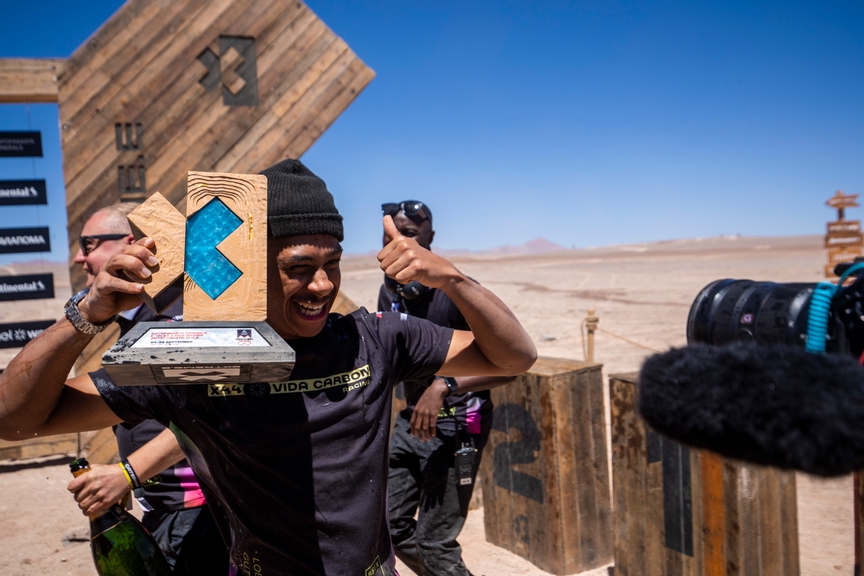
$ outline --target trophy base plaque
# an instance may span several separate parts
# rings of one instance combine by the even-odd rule
[[[185,321],[181,322],[141,322],[103,354],[102,365],[117,385],[128,386],[276,382],[288,379],[295,363],[296,353],[266,322]]]

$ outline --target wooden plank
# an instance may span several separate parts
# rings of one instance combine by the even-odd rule
[[[646,504],[648,491],[648,464],[646,456],[646,430],[635,409],[636,393],[635,382],[638,374],[610,375],[610,403],[612,446],[612,469],[614,504],[615,566],[616,576],[639,576],[649,574],[649,553],[653,558],[655,566],[663,566],[655,554],[650,554],[648,534],[662,528],[662,524],[650,523]]]
[[[610,562],[614,554],[614,537],[612,527],[611,480],[608,465],[606,412],[603,377],[601,368],[585,373],[584,398],[586,431],[590,436],[590,460],[586,460],[587,471],[586,478],[590,478],[589,482],[593,492],[591,507],[587,515],[583,515],[581,530],[586,533],[590,533],[590,553],[582,560],[596,567]]]
[[[644,574],[649,575],[668,575],[670,559],[666,557],[669,550],[665,547],[666,535],[663,489],[663,467],[662,458],[653,461],[647,460],[645,451],[639,456],[649,462],[645,469],[645,487],[644,500],[640,505],[646,508],[646,533],[643,545],[645,549],[645,557]],[[647,447],[648,434],[652,433],[646,426],[645,430]]]
[[[200,35],[205,32],[232,7],[231,0],[188,0],[184,2],[171,2],[164,6],[156,18],[150,18],[136,36],[130,37],[125,45],[99,68],[95,74],[100,80],[91,77],[86,83],[93,89],[66,94],[66,83],[61,83],[60,90],[63,107],[63,146],[78,149],[87,145],[86,135],[79,132],[80,128],[95,119],[112,123],[129,98],[154,80],[161,79],[170,69],[171,62],[180,54],[188,54],[187,60],[193,60],[209,41],[200,40]],[[233,3],[235,7],[233,15],[238,17],[241,10],[236,9],[237,3]]]
[[[172,61],[181,57],[184,67],[194,61],[217,31],[213,30],[206,40],[198,38],[223,17],[238,17],[240,10],[229,11],[231,0],[214,0],[211,4],[205,0],[192,0],[187,5],[188,11],[176,13],[183,4],[177,3],[170,20],[151,26],[147,38],[162,31],[150,44],[129,44],[129,50],[114,57],[123,58],[130,64],[113,76],[103,73],[106,77],[105,86],[89,98],[75,94],[66,94],[61,84],[61,99],[63,147],[67,151],[64,160],[73,168],[76,155],[91,156],[105,145],[105,139],[94,138],[94,134],[107,134],[109,143],[114,141],[113,126],[129,101],[142,91],[151,91],[153,97],[170,81],[173,74]],[[68,192],[74,196],[79,191],[70,185],[75,175],[70,172],[64,176],[70,184]],[[172,33],[166,32],[172,28],[176,30]]]
[[[265,113],[252,124],[242,135],[216,162],[216,167],[234,166],[240,158],[248,154],[255,143],[287,113],[314,81],[318,78],[343,54],[348,51],[347,45],[326,30],[292,72],[297,73],[292,82],[282,82],[283,89],[279,98],[274,100]]]
[[[300,35],[315,30],[306,37],[311,44],[325,37],[329,42],[321,47],[321,54],[334,43],[344,50],[348,48],[301,2],[258,0],[244,4],[227,1],[188,0],[180,3],[132,0],[69,60],[59,79],[58,97],[63,124],[64,170],[67,186],[70,250],[74,252],[74,240],[92,210],[111,203],[118,198],[117,165],[140,161],[147,174],[147,190],[161,190],[170,201],[183,208],[184,176],[189,169],[208,170],[278,101],[319,58],[309,58],[309,46],[298,43]],[[222,34],[255,38],[259,103],[253,107],[227,107],[221,101],[219,90],[208,92],[198,82],[206,71],[196,57]],[[356,82],[361,73],[344,75],[336,74],[336,85],[328,88],[313,79],[305,91],[313,90],[313,95],[298,94],[285,110],[291,111],[303,96],[304,115],[293,119],[290,125],[299,142],[293,148],[304,152],[358,93],[356,85],[346,89],[346,83]],[[143,150],[121,151],[114,144],[114,126],[119,121],[144,126]],[[292,142],[285,142],[285,128],[277,145],[267,148],[279,161]],[[70,264],[72,284],[79,288],[85,279],[81,269]],[[317,64],[322,70],[318,76],[326,76],[334,63]],[[367,67],[361,75],[368,78],[361,88],[375,75]],[[159,147],[149,147],[159,138]],[[227,68],[225,81],[231,81]],[[277,114],[277,122],[286,114]],[[307,117],[318,113],[322,118]],[[159,122],[161,130],[152,129]]]
[[[113,120],[116,110],[110,108],[111,100],[134,79],[134,72],[144,69],[148,60],[173,40],[169,27],[178,25],[177,16],[195,15],[195,7],[182,2],[161,6],[156,2],[145,2],[140,5],[141,10],[130,20],[128,32],[119,35],[99,51],[74,74],[63,75],[60,85],[60,99],[61,143],[65,146],[76,146],[75,153],[90,143],[78,130],[100,114],[105,121]],[[126,61],[125,71],[118,73],[107,68],[109,62]]]
[[[584,465],[585,444],[590,444],[591,439],[582,434],[586,426],[580,425],[586,421],[581,417],[585,387],[574,388],[572,380],[567,374],[552,378],[551,394],[553,399],[549,411],[552,421],[553,447],[557,462],[551,463],[559,471],[553,488],[557,493],[557,520],[555,528],[560,535],[562,549],[561,570],[565,575],[582,571],[582,562],[592,562],[591,534],[585,534],[582,525],[582,515],[589,512],[582,509],[580,495],[589,495],[593,500],[593,486],[590,478],[583,478],[576,472],[589,468]],[[568,502],[575,502],[576,506],[567,506]]]
[[[145,148],[144,153],[151,149],[160,150],[178,136],[172,132],[172,127],[182,128],[188,120],[188,115],[221,99],[218,90],[208,94],[197,82],[202,75],[202,66],[193,57],[184,70],[184,76],[164,83],[153,83],[163,91],[156,97],[149,92],[140,93],[131,100],[128,107],[130,115],[137,108],[144,108],[129,121],[142,123],[146,127]],[[68,216],[70,239],[74,239],[79,232],[90,212],[114,201],[117,197],[116,153],[110,124],[105,124],[106,132],[101,139],[104,156],[94,159],[94,166],[71,181],[67,178]],[[285,19],[268,20],[264,18],[253,19],[259,16],[255,10],[247,10],[242,17],[232,20],[231,27],[249,24],[247,32],[254,35],[262,30],[276,29],[274,33],[280,34],[293,23],[293,15],[305,13],[286,11]],[[189,164],[178,167],[177,176],[183,179],[185,190],[185,176]],[[190,81],[196,89],[187,89]],[[147,179],[152,182],[152,173]],[[86,189],[87,195],[80,196]],[[282,64],[291,66],[289,61]],[[265,48],[265,56],[270,48]],[[250,25],[247,19],[252,19]]]
[[[181,76],[167,83],[168,88],[154,98],[148,93],[139,94],[128,104],[130,114],[137,109],[142,109],[130,120],[147,127],[143,154],[150,154],[151,150],[161,151],[179,137],[187,124],[205,109],[222,100],[218,90],[208,94],[197,82],[202,75],[201,64],[194,59]],[[70,241],[77,235],[91,212],[113,202],[118,196],[116,166],[117,154],[111,134],[107,132],[102,138],[104,149],[87,170],[71,181],[67,180],[67,200]],[[295,23],[294,15],[309,15],[309,22],[315,20],[307,9],[305,12],[289,12],[285,18],[286,22],[279,20],[265,24],[265,19],[254,20],[246,32],[253,34],[275,26],[278,33]],[[175,174],[182,186],[182,191],[185,196],[185,178],[190,164],[176,166]],[[250,9],[235,25],[242,24],[245,18],[251,18],[258,15]],[[154,183],[154,173],[145,162],[149,170],[148,181]],[[160,190],[158,181],[147,187],[152,190]],[[292,65],[292,61],[288,60],[282,62],[286,66]],[[213,169],[209,166],[198,166],[199,169]],[[187,89],[190,81],[195,89]],[[264,53],[269,55],[269,44]],[[110,132],[111,126],[107,125],[106,130]],[[290,34],[282,34],[290,39]],[[86,189],[87,195],[81,194]]]
[[[198,285],[192,290],[188,281],[184,290],[184,320],[235,320],[264,321],[267,316],[267,178],[262,175],[250,175],[198,172],[188,172],[187,220],[217,198],[243,221],[219,246],[220,251],[241,270],[242,275],[214,301]]]
[[[135,119],[146,126],[150,126],[148,140],[145,144],[147,159],[148,188],[160,191],[179,207],[180,198],[184,197],[186,172],[190,169],[213,170],[207,159],[197,160],[193,156],[231,137],[223,133],[214,132],[214,124],[221,121],[222,131],[241,123],[242,115],[249,113],[235,109],[226,111],[218,91],[208,93],[199,87],[180,94],[170,94],[174,103],[159,101]],[[314,16],[308,10],[298,13],[287,13],[285,28],[277,28],[282,43],[268,44],[259,63],[265,68],[259,68],[259,87],[263,91],[268,84],[279,79],[290,79],[295,72],[296,60],[304,55],[307,47],[304,42],[313,40],[326,32],[326,27],[314,21]],[[112,194],[117,184],[113,165],[108,161],[114,153],[109,150],[98,181],[92,188]],[[70,208],[70,229],[74,227],[84,207]],[[266,109],[270,99],[278,95],[278,90],[269,89],[259,108]],[[69,185],[72,193],[87,182],[76,182]],[[201,75],[199,62],[191,69],[197,77]],[[254,21],[259,25],[249,30],[253,34],[258,31],[263,20]],[[160,104],[164,112],[150,118],[151,112],[158,112]],[[163,181],[164,172],[169,172],[170,184]],[[278,62],[281,66],[273,67],[267,62]],[[282,68],[291,68],[291,73],[285,74]],[[180,194],[170,194],[175,188]],[[274,51],[279,53],[268,60]],[[289,54],[281,54],[283,47]],[[187,99],[188,94],[192,94],[195,98]],[[187,153],[194,158],[184,157]]]
[[[302,132],[309,120],[322,110],[342,89],[364,64],[351,51],[345,51],[319,77],[314,80],[285,114],[249,148],[248,152],[238,159],[233,169],[242,172],[250,171],[251,167],[263,159],[268,165],[274,161],[275,155],[266,153],[275,147],[280,150]]]
[[[127,217],[136,240],[146,237],[152,238],[155,243],[154,253],[159,262],[151,271],[152,275],[145,279],[137,279],[144,287],[144,292],[138,295],[155,313],[160,313],[154,301],[163,291],[173,284],[184,274],[186,230],[186,217],[174,208],[158,191],[132,211]]]
[[[739,518],[741,529],[741,559],[742,573],[746,576],[758,574],[761,568],[760,563],[761,542],[757,517],[753,510],[757,487],[752,467],[744,465],[739,465],[738,470],[739,500],[736,504],[739,510]]]
[[[725,576],[726,570],[725,542],[726,532],[726,523],[723,484],[723,465],[721,459],[715,454],[705,451],[701,453],[700,463],[702,482],[702,493],[703,529],[702,544],[704,568],[704,576]]]
[[[190,104],[222,100],[219,90],[208,92],[197,83],[206,72],[200,62],[187,49],[163,70],[160,77],[152,81],[135,94],[124,94],[125,100],[122,112],[129,122],[141,123],[145,128],[146,134],[144,154],[150,149],[162,147],[156,140],[164,129],[159,125],[166,125]],[[75,197],[83,186],[85,190],[95,178],[93,168],[89,166],[92,158],[104,170],[106,159],[114,167],[118,153],[114,145],[113,128],[116,118],[101,114],[80,128],[78,132],[82,141],[94,143],[95,149],[90,154],[79,151],[68,158],[67,179],[71,197]],[[231,20],[231,25],[236,27],[243,33],[254,34],[264,27],[264,22],[270,14],[260,14],[258,8],[269,7],[266,2],[256,2],[250,9],[245,11],[241,17]],[[89,170],[82,174],[86,165]],[[78,183],[79,178],[85,179]]]
[[[609,514],[610,502],[606,466],[597,466],[599,462],[607,462],[601,372],[597,371],[581,375],[571,374],[565,385],[569,392],[570,403],[557,406],[570,406],[566,425],[572,444],[566,448],[575,454],[572,462],[562,462],[559,451],[559,467],[565,471],[567,463],[574,467],[572,481],[561,477],[561,484],[571,483],[575,488],[563,502],[575,501],[578,517],[565,520],[565,524],[571,523],[578,527],[578,535],[572,540],[566,538],[565,573],[575,573],[606,564],[612,556],[611,536],[612,530],[598,530],[598,527],[607,526],[611,527]]]
[[[518,464],[513,468],[542,479],[543,502],[522,498],[516,501],[524,506],[525,514],[529,519],[531,542],[529,559],[536,565],[554,574],[564,574],[562,562],[563,554],[563,544],[560,530],[560,520],[556,521],[561,508],[571,503],[561,502],[558,481],[557,451],[552,433],[551,416],[553,404],[550,398],[551,379],[541,379],[535,375],[531,376],[536,382],[528,404],[530,417],[535,421],[539,429],[540,445],[536,460],[530,463]]]
[[[57,77],[66,59],[37,59],[3,58],[0,61],[0,103],[57,102],[58,96],[58,88]]]
[[[149,0],[128,0],[83,43],[78,47],[68,59],[60,79],[61,83],[68,81],[70,77],[76,76],[82,68],[95,59],[105,50],[110,50],[110,46],[122,44],[116,40],[118,34],[128,33],[132,21],[141,11],[153,3]]]
[[[683,557],[685,574],[692,576],[703,576],[705,572],[704,551],[705,513],[703,506],[705,499],[704,490],[705,480],[703,476],[702,459],[708,453],[700,450],[690,449],[691,462],[692,506],[693,546],[693,555]],[[721,483],[722,481],[722,462],[721,464]],[[723,532],[721,527],[721,539]]]
[[[152,169],[155,185],[166,191],[170,200],[174,201],[177,193],[176,171],[178,166],[188,165],[192,162],[202,165],[213,163],[216,171],[227,171],[235,173],[250,173],[250,170],[238,169],[223,170],[227,164],[217,161],[234,143],[257,117],[244,119],[239,111],[235,122],[222,122],[215,126],[222,112],[220,107],[213,106],[191,125],[153,164]],[[313,25],[308,31],[307,39],[314,39],[308,54],[304,54],[303,46],[298,44],[292,52],[301,58],[283,83],[285,98],[300,98],[317,86],[316,82],[327,82],[328,78],[324,76],[326,71],[315,65],[319,54],[326,58],[326,49],[336,42],[336,37],[322,26]],[[213,140],[213,144],[203,154],[193,146],[206,132]],[[263,108],[271,108],[277,105],[278,100],[268,104]],[[319,31],[321,36],[316,36]]]
[[[724,513],[726,526],[725,530],[726,572],[726,576],[740,576],[743,572],[743,567],[741,559],[743,546],[740,513],[738,505],[740,494],[738,479],[738,470],[737,466],[723,459],[723,497],[725,509]]]

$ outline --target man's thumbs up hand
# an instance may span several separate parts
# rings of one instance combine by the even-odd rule
[[[419,245],[416,240],[403,236],[396,227],[391,216],[383,217],[384,237],[386,244],[377,257],[380,263],[381,268],[387,276],[404,285],[416,281],[428,287],[437,288],[443,287],[449,280],[463,277],[449,261],[436,255]]]

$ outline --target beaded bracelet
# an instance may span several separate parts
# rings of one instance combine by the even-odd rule
[[[139,479],[133,468],[127,459],[122,459],[118,464],[123,471],[130,486],[134,490],[142,487]]]

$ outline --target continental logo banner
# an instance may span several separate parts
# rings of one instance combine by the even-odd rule
[[[371,372],[368,364],[347,372],[319,378],[266,383],[234,384],[208,384],[208,397],[245,396],[260,397],[274,394],[281,394],[317,391],[341,387],[345,393],[367,386],[371,380]]]

